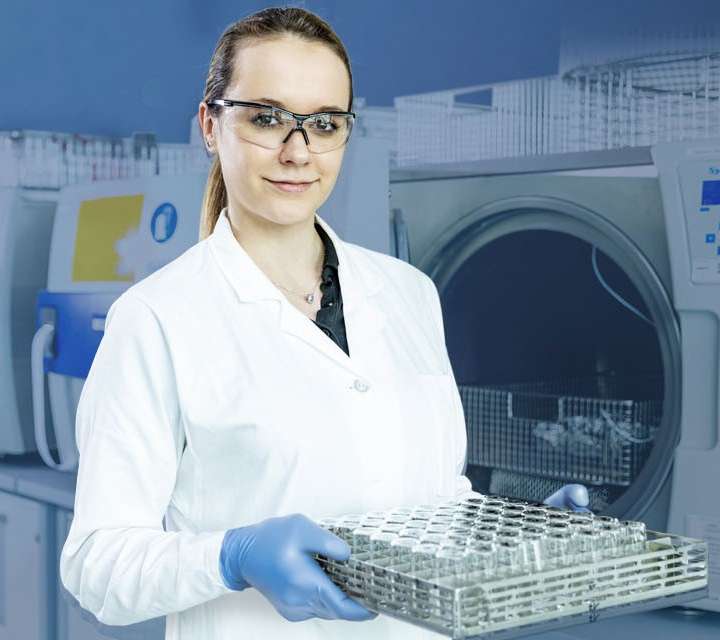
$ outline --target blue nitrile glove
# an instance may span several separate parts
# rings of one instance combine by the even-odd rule
[[[589,497],[587,489],[583,484],[567,484],[544,500],[544,504],[551,506],[571,509],[576,512],[590,512],[590,509],[586,508],[589,503]]]
[[[287,516],[270,518],[249,526],[228,530],[224,536],[219,560],[222,578],[229,589],[240,590],[252,586],[262,593],[283,617],[291,621],[300,621],[314,617],[360,621],[372,619],[378,616],[353,600],[334,584],[310,554],[316,553],[339,561],[348,560],[351,551],[346,542],[299,513]]]

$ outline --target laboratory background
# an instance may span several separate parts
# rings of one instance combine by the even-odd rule
[[[593,512],[705,542],[708,553],[706,597],[650,611],[632,611],[561,629],[526,631],[525,636],[548,640],[614,638],[720,638],[720,4],[712,0],[520,0],[370,1],[311,0],[284,4],[306,8],[327,19],[348,47],[353,68],[356,122],[337,187],[320,212],[342,238],[411,263],[433,279],[440,294],[448,350],[467,423],[467,474],[477,492],[538,502],[569,482],[587,486]],[[66,592],[59,581],[58,560],[72,517],[78,456],[74,430],[75,409],[112,302],[129,287],[197,243],[200,208],[209,163],[195,118],[212,49],[227,24],[273,3],[223,0],[161,0],[114,2],[4,0],[0,22],[0,408],[0,640],[163,639],[163,618],[120,627],[101,624]]]

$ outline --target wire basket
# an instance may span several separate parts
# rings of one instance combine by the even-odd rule
[[[535,475],[520,473],[495,468],[490,471],[489,494],[505,496],[523,499],[535,502],[542,502],[549,496],[553,494],[565,486],[566,481],[542,477]],[[605,511],[613,500],[612,491],[606,486],[592,486],[587,486],[589,502],[587,506],[591,511],[596,513]]]
[[[706,55],[678,54],[672,55],[650,55],[634,60],[577,69],[567,74],[563,79],[567,93],[566,136],[568,146],[579,151],[588,150],[651,145],[661,141],[691,140],[717,136],[720,132],[720,54],[716,53]]]
[[[695,599],[707,594],[707,543],[645,530],[644,524],[585,514],[578,514],[537,504],[476,494],[461,501],[323,520],[320,524],[346,541],[352,550],[349,560],[343,562],[315,556],[334,583],[367,607],[456,638],[495,636],[499,632],[537,633],[542,625],[551,622],[554,627],[596,620],[599,611],[630,613],[632,604],[642,604],[644,610],[668,606],[667,596],[675,595],[674,603]]]
[[[562,45],[560,74],[522,80],[470,86],[396,97],[394,103],[397,114],[397,165],[402,167],[570,152],[578,152],[653,145],[659,142],[702,139],[720,136],[720,32],[667,36],[652,34],[628,34],[620,38],[595,42],[584,38]]]
[[[468,463],[493,468],[545,477],[599,485],[629,486],[633,482],[650,452],[662,415],[660,380],[656,377],[631,378],[603,375],[589,378],[485,387],[459,385],[468,434]]]
[[[396,97],[394,102],[397,113],[397,165],[402,166],[469,161],[491,158],[544,154],[563,151],[563,138],[566,128],[563,123],[566,88],[558,77],[528,79],[524,81],[472,86],[439,92]]]

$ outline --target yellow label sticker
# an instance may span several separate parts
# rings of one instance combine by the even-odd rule
[[[118,275],[118,267],[120,257],[116,250],[116,243],[127,235],[131,230],[139,228],[141,220],[144,195],[126,195],[82,201],[79,208],[72,276],[74,282],[120,281],[127,282],[134,280],[131,275]]]

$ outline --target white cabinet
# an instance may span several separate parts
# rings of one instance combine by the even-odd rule
[[[52,565],[53,551],[51,517],[52,509],[45,504],[0,491],[0,640],[54,640],[51,634],[54,623]]]
[[[59,574],[59,559],[72,522],[72,510],[56,506],[59,491],[64,490],[61,480],[74,485],[74,480],[59,473],[46,470],[15,468],[8,472],[0,473],[0,640],[165,640],[165,618],[161,617],[128,626],[112,626],[99,623],[93,614],[81,608],[78,602],[62,585]],[[24,495],[18,495],[20,483]]]
[[[53,640],[107,640],[107,636],[101,633],[100,624],[92,614],[82,609],[77,601],[62,585],[59,574],[59,564],[60,554],[69,530],[72,517],[72,513],[62,509],[56,509],[56,568],[57,590],[57,631]]]
[[[136,624],[124,626],[111,626],[100,623],[93,614],[81,608],[76,600],[62,585],[59,575],[59,560],[62,548],[69,532],[72,519],[72,512],[62,509],[57,509],[56,523],[56,550],[55,555],[57,582],[57,633],[52,640],[106,640],[110,638],[125,640],[164,640],[165,630],[164,618],[159,618]]]

